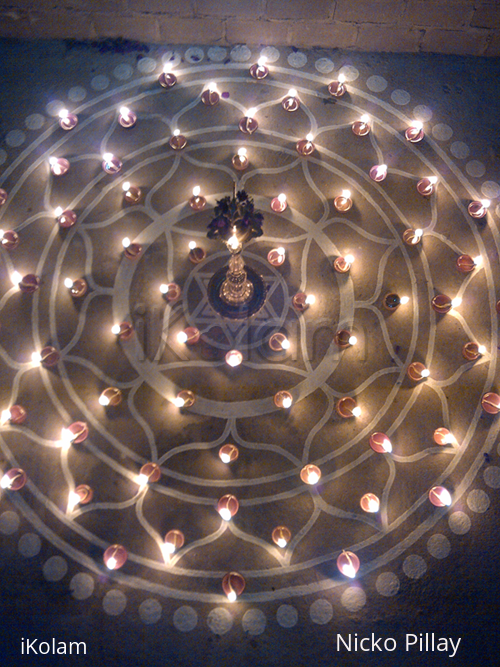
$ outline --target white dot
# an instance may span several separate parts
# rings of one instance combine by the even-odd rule
[[[422,577],[427,570],[427,566],[423,558],[417,555],[411,555],[406,557],[403,563],[403,570],[406,575],[407,576],[412,579],[418,579]]]
[[[283,604],[278,608],[276,616],[278,622],[281,627],[288,628],[294,627],[298,621],[298,613],[296,609],[292,606],[287,604]]]
[[[478,178],[484,175],[486,169],[484,164],[478,160],[470,160],[466,165],[466,171],[470,176]]]
[[[500,185],[493,181],[485,181],[481,187],[481,191],[484,197],[488,199],[495,199],[500,196]]]
[[[223,47],[216,46],[208,48],[207,55],[208,59],[212,62],[220,62],[224,61],[227,55],[227,49]]]
[[[291,67],[297,68],[301,68],[305,66],[307,62],[307,55],[302,52],[293,52],[288,55],[287,61]]]
[[[78,600],[84,600],[89,598],[93,594],[95,583],[93,577],[86,573],[78,573],[72,577],[69,588],[73,597]]]
[[[324,599],[319,599],[314,602],[311,605],[309,612],[312,621],[317,624],[323,625],[329,622],[333,616],[333,609],[331,604],[328,600]]]
[[[122,63],[114,68],[113,72],[113,76],[118,80],[122,81],[127,80],[132,76],[133,72],[133,68],[130,64]]]
[[[20,146],[24,143],[26,139],[26,135],[23,131],[19,130],[13,130],[8,132],[5,138],[5,142],[8,146],[12,147],[16,147]]]
[[[417,105],[413,110],[414,115],[415,119],[425,122],[429,121],[432,118],[433,114],[432,110],[428,106],[422,105]]]
[[[334,63],[331,59],[327,58],[319,58],[315,63],[315,67],[318,72],[325,74],[330,73],[334,68]]]
[[[388,83],[386,79],[380,76],[375,75],[369,77],[366,82],[368,89],[374,92],[380,92],[384,91],[387,87]]]
[[[359,72],[357,68],[353,66],[349,65],[342,67],[339,72],[339,74],[343,74],[347,82],[354,81],[359,77]]]
[[[411,98],[410,95],[407,91],[401,89],[397,89],[392,92],[391,96],[391,100],[396,104],[400,106],[407,105],[410,101]]]
[[[231,59],[236,62],[245,62],[249,60],[251,56],[251,52],[249,48],[244,45],[234,47],[231,51],[230,54]]]
[[[182,61],[182,57],[180,53],[170,50],[162,54],[162,60],[163,64],[168,64],[173,67],[177,67]]]
[[[456,141],[451,144],[450,149],[452,155],[458,159],[465,159],[469,156],[470,152],[469,147],[465,143],[460,141]]]
[[[46,110],[47,114],[53,117],[57,117],[60,111],[67,106],[61,100],[57,100],[53,100],[46,105]]]
[[[25,121],[25,125],[27,129],[32,130],[38,130],[42,128],[45,123],[45,117],[40,114],[36,113],[30,115],[26,117]]]
[[[249,609],[244,615],[242,620],[242,624],[244,631],[254,636],[262,634],[264,632],[266,625],[266,616],[261,610],[257,609]]]
[[[379,593],[380,594],[386,597],[391,597],[397,594],[399,590],[400,586],[400,582],[398,576],[391,572],[384,572],[377,577],[376,584],[376,588]]]
[[[185,54],[185,58],[188,63],[195,64],[201,62],[204,58],[205,54],[203,49],[199,47],[191,47],[186,50]]]
[[[260,57],[265,57],[268,63],[273,63],[277,61],[280,57],[280,53],[277,48],[268,46],[262,49],[260,53]]]
[[[68,99],[73,102],[79,102],[85,99],[87,95],[86,89],[81,86],[73,86],[68,92]]]
[[[19,516],[15,512],[11,511],[4,511],[0,516],[0,532],[6,535],[10,535],[14,533],[18,530],[20,522]]]
[[[468,494],[467,501],[468,508],[472,511],[476,513],[484,513],[489,508],[490,504],[490,500],[487,494],[481,490],[477,489],[472,491]]]
[[[453,129],[449,125],[442,123],[437,123],[432,129],[432,133],[433,137],[439,141],[448,141],[453,135]]]
[[[438,559],[442,559],[446,558],[449,554],[451,550],[451,546],[449,541],[447,537],[441,534],[435,534],[430,537],[427,543],[427,550],[434,558]]]
[[[214,634],[223,635],[227,633],[231,628],[233,624],[233,618],[227,609],[219,607],[210,611],[207,618],[207,623],[210,629]]]
[[[3,149],[0,149],[0,165],[4,164],[6,161],[8,156],[7,152]]]
[[[150,74],[156,70],[157,64],[155,59],[149,57],[145,57],[138,60],[137,68],[141,73],[146,74]]]
[[[365,606],[366,602],[366,595],[363,589],[359,587],[355,586],[349,586],[343,593],[341,597],[341,602],[344,607],[349,611],[353,612],[357,612]]]
[[[152,625],[156,623],[160,620],[162,613],[162,606],[157,600],[153,599],[146,599],[139,607],[139,615],[141,619],[145,625]]]
[[[127,599],[125,595],[121,590],[113,589],[106,593],[103,599],[102,605],[104,610],[108,615],[113,616],[117,616],[121,614],[124,610],[127,603]]]
[[[91,86],[93,90],[100,91],[104,90],[108,87],[110,82],[108,77],[104,75],[96,75],[91,81]]]
[[[44,563],[43,568],[43,575],[47,581],[58,581],[62,579],[67,573],[68,567],[66,560],[60,556],[52,556]]]
[[[198,617],[196,611],[192,607],[188,606],[182,606],[174,612],[173,618],[173,622],[176,629],[182,632],[188,632],[192,630],[196,627],[198,621]]]
[[[36,556],[40,552],[42,544],[40,537],[34,533],[25,533],[19,540],[18,546],[18,550],[21,555],[26,558],[31,558]]]
[[[463,512],[459,511],[455,511],[449,516],[448,523],[452,532],[458,535],[464,535],[470,530],[471,526],[471,521],[469,517]]]
[[[496,489],[500,488],[500,467],[496,466],[490,466],[485,469],[483,476],[486,484],[491,488]]]

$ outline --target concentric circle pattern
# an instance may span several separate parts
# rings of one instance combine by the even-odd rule
[[[9,195],[0,209],[2,229],[17,231],[19,247],[2,250],[0,316],[1,410],[21,404],[28,414],[21,425],[2,418],[0,445],[6,468],[22,468],[28,480],[23,489],[4,491],[34,529],[92,576],[106,571],[112,582],[101,604],[108,615],[117,616],[127,608],[127,595],[112,583],[145,590],[139,614],[145,625],[158,623],[167,597],[177,601],[173,624],[182,633],[198,625],[197,602],[214,604],[204,623],[221,636],[233,627],[220,584],[226,572],[239,572],[247,582],[242,598],[250,604],[241,622],[248,635],[259,636],[270,621],[258,604],[276,600],[274,623],[292,629],[299,617],[289,598],[314,595],[309,616],[314,624],[328,624],[334,612],[327,591],[348,582],[335,565],[343,549],[358,555],[360,577],[376,570],[377,593],[388,598],[398,593],[401,576],[417,579],[453,549],[453,539],[468,532],[470,519],[462,510],[483,514],[491,503],[485,491],[470,488],[498,434],[498,419],[481,408],[484,393],[497,391],[498,210],[494,201],[481,218],[469,215],[468,203],[500,195],[496,181],[480,182],[485,165],[469,158],[469,148],[423,104],[412,106],[411,95],[375,73],[364,82],[356,67],[267,48],[269,75],[256,82],[248,72],[261,53],[245,46],[232,49],[194,47],[158,60],[143,57],[135,71],[127,62],[88,81],[75,81],[65,100],[50,101],[43,116],[34,108],[22,130],[13,127],[6,136],[7,153],[0,184]],[[233,189],[247,190],[264,216],[264,236],[249,242],[242,253],[248,266],[262,276],[268,292],[264,308],[248,320],[224,320],[211,308],[206,291],[212,275],[228,263],[227,248],[205,237],[215,202]],[[107,571],[101,557],[111,544],[123,546],[129,556],[119,571]],[[71,594],[79,601],[93,595],[94,579],[83,572],[71,578]],[[344,610],[358,612],[367,602],[365,591],[355,586],[341,591]],[[56,555],[45,562],[42,571],[49,582],[64,578],[68,561]],[[216,504],[229,493],[240,503],[230,522],[219,517]],[[28,532],[19,542],[19,552],[28,559],[40,551],[37,535]],[[178,83],[167,89],[157,82],[164,62],[171,64]],[[57,115],[66,106],[79,120],[71,131],[61,129]],[[436,507],[428,492],[442,486],[451,496],[451,506]],[[318,483],[306,484],[299,473],[309,463],[321,470]],[[117,118],[123,105],[138,115],[134,127],[122,127]],[[219,102],[208,106],[200,100],[210,81],[216,84]],[[273,333],[284,333],[291,346],[278,352],[268,345]],[[178,343],[177,334],[189,327],[200,330],[195,344]],[[238,457],[227,464],[218,456],[222,444],[236,445]],[[347,93],[333,98],[327,88],[343,73]],[[249,135],[238,128],[251,109],[259,128]],[[378,434],[392,446],[381,454],[370,447],[370,435]],[[5,535],[17,531],[19,521],[4,513],[0,528]],[[250,166],[235,171],[231,158],[245,147]],[[266,258],[271,248],[285,249],[285,262],[273,267]],[[273,543],[273,529],[286,525],[292,538],[284,544]],[[195,185],[208,203],[198,211],[188,204]],[[300,106],[288,113],[281,102],[293,87]],[[48,364],[31,358],[50,346],[60,353]],[[229,350],[240,350],[244,362],[233,369],[224,362]],[[195,395],[192,406],[179,408],[175,397],[184,389]],[[434,531],[435,524],[449,512],[450,538]],[[464,357],[463,348],[470,341],[484,347],[474,360]],[[432,300],[440,294],[451,298],[453,307],[441,313]],[[315,150],[304,157],[295,146],[309,134]],[[207,252],[198,264],[189,260],[189,242]],[[51,158],[68,160],[68,173],[55,176]],[[369,131],[357,137],[351,126],[367,114]],[[298,292],[316,299],[302,311],[292,300]],[[139,473],[150,461],[160,467],[160,480]],[[278,407],[275,394],[289,391],[293,401],[290,408]],[[85,293],[72,295],[67,279],[86,281]],[[57,208],[76,214],[76,223],[63,227]],[[483,476],[491,490],[499,487],[497,467]],[[462,254],[475,260],[467,274],[456,266]],[[22,288],[30,273],[41,280],[35,292]],[[415,121],[423,122],[423,139],[408,138]],[[270,204],[282,192],[288,205],[279,213]],[[170,550],[164,536],[173,529],[182,535]],[[176,129],[187,142],[182,150],[171,148]],[[380,503],[365,510],[359,504],[366,493]],[[424,535],[425,559],[410,549]],[[452,436],[438,445],[433,433],[440,427]],[[407,230],[421,230],[412,244],[402,239]],[[350,343],[339,347],[334,334],[342,330]],[[135,202],[124,196],[131,186],[141,190]],[[174,300],[160,286],[180,286]],[[98,401],[106,388],[113,399],[107,406]],[[345,397],[353,398],[347,413],[337,405]],[[91,496],[74,493],[81,484],[91,488]],[[340,207],[338,198],[351,199],[352,206]]]

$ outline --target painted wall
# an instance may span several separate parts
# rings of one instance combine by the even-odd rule
[[[87,39],[122,38],[149,43],[158,43],[231,45],[240,43],[305,47],[318,46],[366,51],[423,52],[500,56],[500,0],[492,0],[0,0],[0,37],[29,38],[64,38]]]

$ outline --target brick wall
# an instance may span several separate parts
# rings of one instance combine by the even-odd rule
[[[66,38],[85,39],[122,38],[150,43],[234,45],[240,43],[304,47],[318,46],[366,51],[423,52],[500,56],[500,0],[0,0],[0,37],[37,38]]]

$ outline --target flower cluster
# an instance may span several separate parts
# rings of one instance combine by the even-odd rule
[[[215,214],[208,226],[207,238],[216,239],[228,240],[235,230],[240,242],[248,241],[249,239],[258,237],[263,234],[262,226],[263,222],[263,215],[259,212],[255,212],[253,199],[243,190],[232,196],[227,196],[217,201],[214,211]]]

